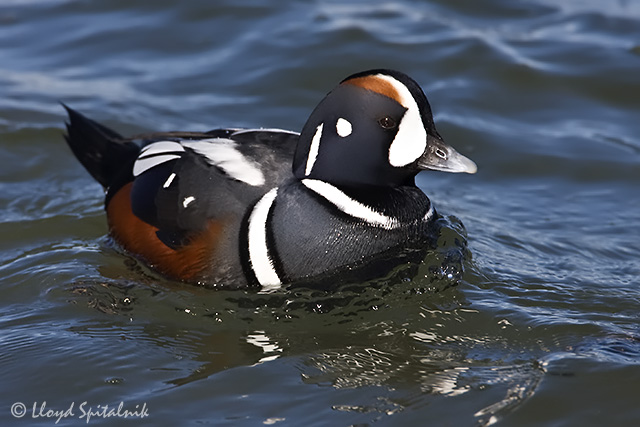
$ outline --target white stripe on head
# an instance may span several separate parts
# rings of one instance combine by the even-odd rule
[[[237,144],[233,140],[222,138],[188,141],[181,141],[182,145],[203,156],[208,163],[221,169],[232,178],[253,186],[262,186],[265,182],[265,178],[258,164],[244,156],[237,148]]]
[[[397,133],[389,149],[389,163],[395,167],[402,167],[414,162],[423,154],[427,146],[427,136],[422,119],[419,108],[413,96],[407,87],[401,82],[390,76],[379,73],[376,77],[384,80],[393,85],[401,99],[400,103],[407,109],[398,127]]]
[[[258,281],[263,288],[269,290],[277,289],[281,286],[281,281],[276,272],[272,260],[269,255],[266,230],[269,212],[277,196],[278,187],[276,187],[264,195],[258,202],[253,209],[249,217],[248,228],[248,242],[249,260],[253,271]]]
[[[353,199],[337,188],[327,182],[311,179],[303,179],[301,182],[308,188],[328,201],[341,211],[350,216],[361,220],[371,225],[389,230],[397,228],[402,224],[395,218],[390,217],[376,211],[370,207],[363,204]]]
[[[312,139],[307,160],[305,171],[305,175],[308,176],[311,172],[319,151],[319,147],[320,141],[322,136],[323,124],[320,124],[317,128],[315,133]]]
[[[339,136],[344,138],[348,136],[352,133],[352,124],[347,120],[343,118],[339,118],[337,121],[336,126],[336,130]]]

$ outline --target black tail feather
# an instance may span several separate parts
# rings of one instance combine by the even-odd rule
[[[131,175],[132,165],[141,149],[135,144],[127,140],[114,131],[84,116],[76,111],[61,103],[69,115],[69,122],[65,124],[67,132],[65,138],[73,153],[85,168],[104,188],[113,190],[114,185],[121,185],[133,178]]]

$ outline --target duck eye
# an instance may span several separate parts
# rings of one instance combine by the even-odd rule
[[[382,128],[387,129],[391,129],[395,127],[396,123],[394,119],[390,117],[386,116],[378,120],[378,122]]]

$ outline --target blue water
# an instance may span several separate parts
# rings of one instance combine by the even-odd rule
[[[53,426],[59,413],[72,409],[57,425],[87,425],[83,410],[94,409],[89,424],[112,425],[123,420],[99,415],[106,405],[142,412],[130,425],[376,425],[635,426],[640,422],[640,10],[636,1],[402,1],[383,3],[338,1],[223,2],[8,0],[0,4],[0,424]],[[61,136],[65,117],[59,100],[125,134],[153,130],[206,130],[216,127],[273,127],[299,130],[323,95],[348,74],[373,67],[397,68],[417,79],[430,99],[438,129],[446,141],[478,163],[479,173],[465,176],[425,171],[417,181],[448,221],[440,241],[442,256],[467,234],[467,252],[459,285],[436,278],[426,265],[412,281],[398,276],[345,286],[332,293],[299,290],[267,295],[240,291],[218,292],[164,281],[122,251],[108,237],[101,190],[69,152]]]

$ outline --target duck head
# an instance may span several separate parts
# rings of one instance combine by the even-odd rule
[[[294,157],[293,172],[298,179],[316,179],[340,186],[390,186],[415,185],[415,176],[422,170],[428,169],[449,172],[475,173],[477,168],[474,162],[459,153],[445,142],[436,130],[429,102],[419,85],[407,75],[393,70],[377,69],[354,74],[345,79],[322,100],[312,113],[302,130]]]

